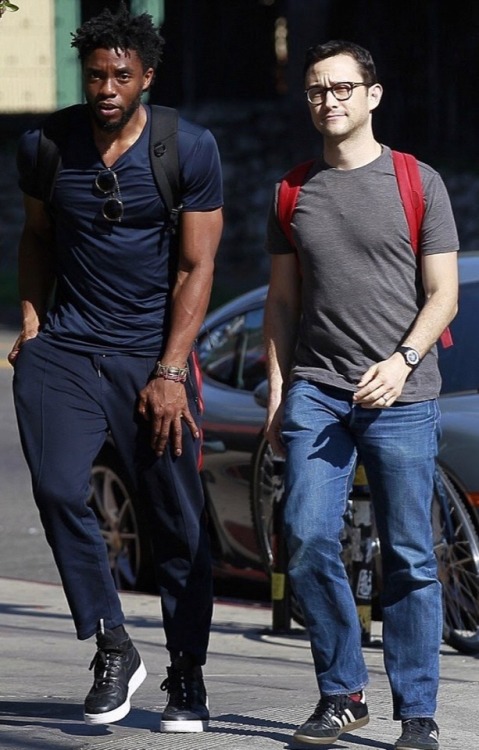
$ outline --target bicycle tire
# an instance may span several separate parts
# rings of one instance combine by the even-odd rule
[[[432,515],[436,557],[438,566],[438,577],[442,584],[444,625],[443,630],[443,638],[446,643],[461,653],[471,655],[479,654],[479,536],[465,502],[458,492],[453,483],[441,467],[438,467],[439,480],[442,484],[445,503],[439,500],[437,488],[433,497]],[[448,520],[444,516],[444,503],[447,504]]]
[[[273,511],[274,503],[281,503],[284,491],[282,480],[277,474],[274,467],[275,461],[270,445],[261,432],[252,458],[250,489],[250,511],[258,549],[264,569],[271,576],[273,572],[274,562],[274,557],[272,545],[273,531]],[[299,625],[304,626],[304,619],[298,602],[293,592],[289,589],[289,605],[291,616]]]
[[[438,475],[444,489],[448,515],[448,520],[444,516],[443,507],[435,491],[432,506],[432,518],[439,578],[443,591],[443,640],[460,653],[475,655],[479,653],[479,535],[465,504],[446,472],[438,466]],[[264,436],[260,435],[252,460],[250,495],[250,507],[254,529],[261,559],[266,572],[272,574],[274,559],[271,542],[273,531],[273,507],[275,502],[281,502],[281,483],[275,480],[274,461],[271,449]],[[292,594],[291,603],[291,613],[296,622],[303,624],[302,612]],[[446,531],[449,527],[452,537],[448,541]]]

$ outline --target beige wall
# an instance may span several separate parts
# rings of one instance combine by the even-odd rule
[[[54,110],[56,102],[55,81],[54,15],[54,0],[16,0],[20,8],[17,12],[6,11],[0,21],[0,113],[40,112]],[[74,2],[77,0],[61,0],[65,2]]]

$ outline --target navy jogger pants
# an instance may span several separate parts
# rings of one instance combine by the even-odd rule
[[[183,454],[177,458],[167,449],[162,457],[157,457],[150,447],[150,426],[137,412],[137,394],[146,385],[157,357],[79,353],[66,350],[38,337],[23,344],[15,366],[14,397],[22,445],[32,476],[33,491],[44,528],[58,567],[79,639],[90,638],[96,631],[99,620],[103,618],[106,628],[114,628],[125,621],[109,566],[106,547],[93,511],[89,506],[91,465],[109,432],[149,517],[156,573],[160,591],[167,647],[171,651],[188,651],[201,663],[205,661],[212,610],[212,590],[209,546],[205,522],[204,498],[197,468],[200,444],[183,424]],[[190,372],[187,388],[190,409],[195,420],[199,420],[199,401],[194,372]]]

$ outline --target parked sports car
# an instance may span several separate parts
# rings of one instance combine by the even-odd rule
[[[272,545],[274,509],[282,488],[269,447],[262,437],[265,394],[265,359],[262,338],[262,325],[266,286],[238,297],[207,316],[198,341],[198,352],[203,371],[203,392],[206,408],[204,418],[204,458],[202,474],[207,503],[215,576],[266,582],[274,564]],[[479,338],[475,329],[479,314],[479,254],[460,255],[460,312],[450,327],[455,344],[450,350],[438,347],[443,383],[441,399],[443,436],[440,447],[438,481],[440,485],[435,494],[435,526],[437,553],[445,600],[445,636],[461,651],[479,653]],[[112,572],[119,587],[154,590],[149,554],[148,529],[142,524],[138,498],[132,490],[112,444],[109,440],[95,461],[92,478],[92,503],[97,513],[110,554]]]

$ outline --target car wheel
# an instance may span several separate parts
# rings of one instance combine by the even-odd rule
[[[91,491],[90,504],[96,515],[103,538],[107,547],[110,566],[117,590],[132,590],[155,591],[155,586],[147,527],[141,516],[137,498],[124,467],[113,445],[107,441],[93,463],[91,478]]]
[[[466,654],[479,654],[479,537],[465,503],[444,471],[439,468],[433,507],[433,524],[436,556],[438,563],[438,575],[442,584],[443,594],[444,625],[443,634],[444,641],[460,652]]]

